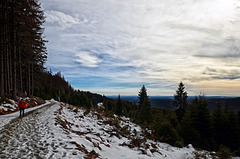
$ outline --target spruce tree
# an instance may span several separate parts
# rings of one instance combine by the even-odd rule
[[[235,151],[239,149],[240,137],[240,133],[239,135],[240,130],[238,122],[238,117],[236,113],[231,109],[229,109],[229,110],[226,114],[227,121],[226,126],[227,132],[226,130],[226,135],[223,137],[227,140],[224,141],[226,142],[224,146],[226,146],[230,148],[231,148],[232,151]]]
[[[183,138],[185,143],[188,144],[190,143],[194,145],[192,146],[209,150],[212,150],[215,144],[214,142],[213,135],[212,121],[211,118],[210,111],[208,108],[208,104],[205,97],[200,95],[197,99],[197,96],[190,105],[182,120],[181,121],[181,135]]]
[[[238,112],[238,118],[239,128],[240,126],[240,109]]]
[[[184,140],[185,145],[192,144],[195,146],[199,146],[198,145],[201,141],[201,137],[199,133],[195,128],[193,124],[194,122],[193,117],[195,113],[196,115],[197,110],[196,105],[190,104],[188,109],[185,114],[182,120],[181,119],[181,123],[180,134],[181,136]]]
[[[116,112],[115,113],[120,116],[123,114],[122,103],[120,96],[120,94],[117,99],[117,106],[116,104],[117,108],[116,106]]]
[[[225,139],[226,133],[228,130],[226,128],[226,123],[227,125],[225,113],[222,108],[220,102],[218,102],[214,111],[212,115],[214,131],[214,137],[217,144],[217,145],[221,145],[225,143],[224,141]]]
[[[181,120],[183,117],[187,109],[188,104],[187,99],[188,98],[187,93],[185,90],[185,87],[183,83],[181,81],[178,86],[178,90],[177,88],[176,93],[174,96],[173,105],[176,109],[176,112],[179,120]]]
[[[140,110],[138,116],[138,118],[141,124],[146,123],[144,124],[149,123],[150,123],[152,117],[151,116],[151,106],[148,95],[147,96],[147,91],[144,85],[143,86],[140,91],[138,95],[139,100],[139,104]]]
[[[145,100],[147,100],[150,104],[149,99],[149,97],[147,95],[147,91],[144,85],[143,85],[141,89],[140,90],[139,95],[138,93],[139,102],[138,102],[140,107],[141,106],[142,106]]]
[[[206,149],[210,150],[212,147],[214,143],[213,142],[213,133],[212,122],[210,112],[206,98],[204,96],[200,96],[194,100],[192,104],[196,108],[194,112],[193,111],[191,115],[192,117],[192,125],[195,130],[200,134],[201,138],[201,142],[199,143],[197,143],[197,147],[205,148]]]

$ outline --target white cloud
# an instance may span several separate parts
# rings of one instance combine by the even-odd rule
[[[87,67],[98,67],[98,64],[102,62],[102,60],[88,52],[84,51],[76,54],[76,59],[73,60],[80,63],[81,63],[82,66]]]
[[[64,28],[69,27],[76,24],[80,24],[80,20],[77,18],[72,16],[59,11],[51,10],[44,12],[46,17],[46,21],[51,24],[57,24],[62,27]]]

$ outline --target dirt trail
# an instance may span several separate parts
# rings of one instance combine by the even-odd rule
[[[49,154],[49,147],[56,150],[57,146],[53,142],[49,144],[49,138],[54,138],[54,134],[50,131],[48,122],[51,122],[51,115],[48,113],[52,113],[54,108],[54,102],[51,103],[43,107],[28,113],[23,118],[17,118],[13,120],[3,128],[0,132],[0,158],[27,158],[31,159],[38,158],[36,159],[46,158],[48,155],[51,159],[51,154]]]

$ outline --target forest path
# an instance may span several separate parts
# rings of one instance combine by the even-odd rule
[[[4,126],[4,127],[0,132],[0,158],[27,158],[31,159],[38,158],[36,159],[46,158],[50,158],[54,155],[48,153],[50,152],[54,153],[54,151],[58,146],[54,139],[54,133],[50,131],[49,123],[54,121],[53,117],[54,117],[53,113],[59,107],[55,102],[51,102],[45,106],[30,112],[26,113],[24,117],[20,118],[13,119],[11,122]],[[51,151],[48,150],[51,149]]]

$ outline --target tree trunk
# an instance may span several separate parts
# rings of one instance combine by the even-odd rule
[[[11,16],[10,23],[10,43],[11,51],[12,59],[10,55],[10,62],[9,60],[10,68],[10,80],[9,80],[11,88],[11,93],[14,100],[16,97],[16,47],[15,40],[16,42],[15,33],[15,24],[14,15],[15,17],[14,11],[15,13],[14,8],[14,2],[15,4],[14,0],[12,0],[11,5],[11,14],[10,18]],[[13,68],[11,67],[12,65],[13,67]]]
[[[0,96],[4,96],[4,61],[3,57],[4,59],[3,53],[4,55],[4,32],[5,34],[4,27],[5,23],[4,16],[4,4],[1,9],[1,18],[0,31],[1,37],[0,35],[1,40],[0,43],[1,41],[0,50],[0,83],[1,81],[0,86]]]
[[[17,77],[16,68],[16,45],[13,45],[13,80],[12,87],[13,85],[12,90],[12,95],[13,99],[16,99],[16,75]],[[13,40],[15,41],[15,35]]]
[[[34,91],[34,76],[33,67],[33,63],[31,68],[32,70],[32,90],[31,94],[33,97]]]
[[[20,48],[19,50],[19,65],[20,79],[20,92],[23,93],[23,81],[22,70],[22,66],[21,55]]]
[[[4,63],[3,56],[3,52],[1,52],[1,94],[0,95],[3,96],[4,96]]]
[[[28,95],[30,95],[31,87],[31,75],[30,72],[31,74],[30,69],[30,62],[28,65]]]
[[[5,82],[6,85],[6,93],[9,94],[10,92],[10,80],[9,71],[10,73],[9,68],[9,45],[7,45],[6,56],[6,73],[5,71],[6,75],[5,77],[7,78],[5,79],[6,83]]]

